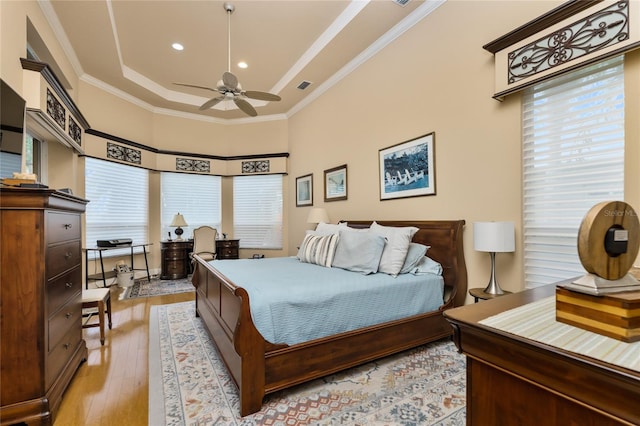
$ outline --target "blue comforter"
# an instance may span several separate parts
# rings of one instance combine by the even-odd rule
[[[261,259],[217,260],[209,263],[237,285],[246,289],[249,295],[252,318],[257,329],[267,341],[274,343],[296,344],[339,333],[435,310],[443,304],[443,279],[440,275],[428,274],[415,275],[405,274],[394,277],[381,273],[366,275],[337,268],[329,268],[301,262],[295,257]]]

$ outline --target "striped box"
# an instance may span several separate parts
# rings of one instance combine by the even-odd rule
[[[640,341],[640,291],[607,294],[602,296],[595,296],[556,287],[556,321],[568,324],[619,340],[626,342],[633,342]]]

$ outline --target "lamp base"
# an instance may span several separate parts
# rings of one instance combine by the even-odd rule
[[[177,227],[174,232],[175,233],[177,237],[174,241],[183,241],[182,237],[180,236],[182,235],[184,231],[181,227]]]
[[[484,290],[485,293],[495,295],[501,295],[506,293],[502,290],[497,282],[495,275],[495,252],[490,252],[491,260],[491,272],[490,279],[488,284]]]

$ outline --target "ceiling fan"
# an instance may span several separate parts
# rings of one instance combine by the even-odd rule
[[[216,92],[220,95],[210,99],[200,106],[198,110],[206,110],[225,100],[232,100],[238,108],[248,115],[253,117],[257,116],[257,111],[245,98],[267,101],[280,101],[282,97],[267,92],[243,90],[236,76],[230,71],[231,67],[231,41],[230,18],[235,9],[234,5],[224,2],[223,6],[228,16],[228,64],[227,71],[223,73],[222,79],[217,82],[216,88],[182,83],[173,83],[177,85],[203,89]]]

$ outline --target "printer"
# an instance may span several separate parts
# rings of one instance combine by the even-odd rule
[[[131,245],[132,243],[132,239],[128,238],[123,238],[119,239],[99,240],[97,240],[97,246],[100,247],[117,247]]]

